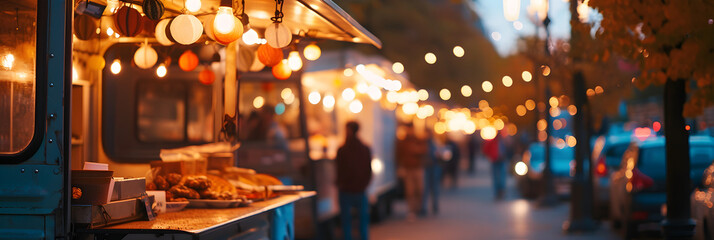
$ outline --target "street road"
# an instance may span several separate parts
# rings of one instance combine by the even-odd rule
[[[406,220],[406,204],[402,201],[395,202],[393,215],[388,219],[377,224],[372,224],[370,230],[371,239],[382,240],[445,239],[469,240],[474,239],[494,240],[511,239],[547,240],[560,239],[621,239],[611,229],[608,223],[602,223],[599,229],[593,233],[574,235],[567,235],[562,230],[562,222],[568,219],[569,209],[569,204],[564,202],[553,208],[539,208],[532,202],[519,198],[511,178],[508,183],[509,190],[506,199],[500,202],[494,201],[491,185],[489,167],[485,161],[481,161],[478,172],[475,177],[461,176],[459,189],[453,190],[443,189],[440,215],[431,215],[411,221]]]

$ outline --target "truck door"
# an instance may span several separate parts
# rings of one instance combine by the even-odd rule
[[[69,177],[68,164],[70,139],[69,133],[69,106],[71,83],[71,47],[72,1],[62,0],[14,0],[0,2],[0,223],[0,238],[17,239],[51,239],[68,237]]]

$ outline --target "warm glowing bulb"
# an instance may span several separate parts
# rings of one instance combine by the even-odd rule
[[[122,67],[120,62],[119,59],[115,59],[117,60],[114,60],[110,67],[110,69],[113,74],[117,74],[121,72],[121,69]]]
[[[158,67],[157,68],[156,73],[158,77],[162,78],[166,76],[167,72],[167,69],[164,64],[162,64]]]
[[[492,91],[493,89],[493,84],[489,81],[484,81],[482,84],[482,88],[484,92],[488,92],[487,93]]]
[[[114,35],[114,30],[110,27],[108,27],[106,32],[107,36],[111,36]]]
[[[231,7],[226,7],[222,6],[218,8],[216,16],[214,20],[214,30],[218,32],[223,34],[227,34],[233,31],[235,27],[235,22],[233,14],[233,11]]]
[[[321,51],[320,47],[315,44],[316,43],[312,43],[305,47],[304,51],[303,49],[303,54],[306,59],[312,61],[319,59],[319,58],[321,55]]]
[[[311,104],[316,104],[320,102],[320,97],[321,99],[320,93],[313,91],[308,95],[308,99]]]
[[[425,61],[429,64],[434,64],[436,61],[437,60],[435,54],[430,52],[426,54],[425,55]]]
[[[350,101],[354,99],[355,97],[355,91],[351,88],[346,88],[348,89],[344,89],[341,95],[342,95],[342,98],[346,101]]]
[[[250,29],[242,35],[242,39],[244,43],[248,45],[252,45],[258,43],[259,41],[260,40],[256,31],[252,29]]]
[[[398,74],[400,74],[404,71],[404,67],[403,64],[399,62],[395,62],[392,66],[393,73],[394,72]]]
[[[459,58],[464,56],[465,51],[464,50],[461,46],[455,46],[453,49],[453,53],[456,57],[460,57]]]
[[[471,87],[467,85],[463,85],[461,88],[461,92],[464,97],[470,97],[472,94],[472,89]]]
[[[201,1],[199,0],[186,0],[185,3],[185,8],[190,12],[196,12],[200,10],[201,6]]]
[[[508,21],[515,21],[518,19],[520,11],[520,0],[503,0],[503,4],[504,16]]]
[[[532,74],[528,71],[523,71],[522,74],[522,79],[526,82],[530,82],[532,79]]]
[[[439,93],[440,97],[444,100],[445,100],[445,101],[450,99],[451,98],[451,94],[449,90],[447,89],[441,89]]]
[[[265,100],[262,96],[257,96],[253,101],[253,106],[257,109],[262,108],[264,106]]]
[[[363,107],[362,103],[358,100],[356,99],[350,103],[349,106],[349,110],[353,113],[358,113],[362,111]]]
[[[297,71],[301,69],[303,65],[301,58],[298,52],[296,51],[292,51],[289,53],[288,60],[288,64],[291,70],[293,71]]]

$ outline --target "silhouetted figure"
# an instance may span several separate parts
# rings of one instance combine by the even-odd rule
[[[448,136],[444,147],[444,151],[443,158],[446,164],[446,174],[451,180],[451,188],[454,189],[458,186],[458,170],[460,162],[461,155],[459,146],[450,138]]]
[[[337,186],[339,190],[339,196],[340,214],[344,239],[347,240],[352,240],[352,216],[351,212],[353,208],[357,209],[359,217],[359,225],[360,239],[368,239],[369,207],[365,190],[370,182],[372,176],[371,159],[371,150],[356,136],[359,129],[359,123],[351,121],[346,124],[346,137],[344,145],[339,148],[336,156],[337,176]]]
[[[406,135],[398,142],[398,164],[403,177],[406,198],[409,208],[408,220],[412,220],[421,210],[421,201],[423,196],[424,186],[424,162],[426,162],[427,154],[427,144],[425,140],[416,136],[414,130],[413,125],[408,124],[406,127]]]
[[[486,140],[483,145],[483,152],[485,156],[489,159],[491,163],[491,167],[492,181],[496,200],[501,200],[505,197],[506,174],[506,164],[501,153],[501,138],[499,133],[494,139],[490,140]]]
[[[443,169],[441,165],[440,148],[437,142],[432,136],[427,139],[428,145],[428,158],[424,168],[424,181],[424,192],[422,200],[422,206],[420,215],[425,216],[428,211],[428,206],[429,198],[431,198],[432,214],[438,214],[439,210],[439,194],[442,177],[441,177]]]
[[[467,150],[468,148],[468,167],[467,172],[468,170],[469,175],[475,175],[477,168],[477,161],[476,163],[478,153],[480,150],[480,143],[479,138],[476,134],[473,134],[469,135],[468,145]]]

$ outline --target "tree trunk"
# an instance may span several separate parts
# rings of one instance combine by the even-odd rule
[[[575,149],[575,175],[571,187],[571,199],[570,218],[565,225],[565,230],[569,232],[584,232],[596,230],[596,225],[592,218],[592,211],[593,207],[592,200],[592,184],[591,177],[592,167],[588,167],[590,171],[586,174],[584,166],[586,164],[591,165],[590,156],[590,126],[589,122],[590,116],[590,112],[583,75],[581,71],[576,71],[573,77],[574,104],[578,110],[573,119],[573,132],[577,142]]]
[[[664,123],[666,158],[666,179],[667,214],[663,224],[663,234],[666,239],[691,239],[693,235],[694,222],[690,217],[690,195],[691,191],[689,141],[689,134],[685,127],[685,120],[683,116],[683,107],[686,100],[686,79],[668,79],[665,85],[664,94]]]

